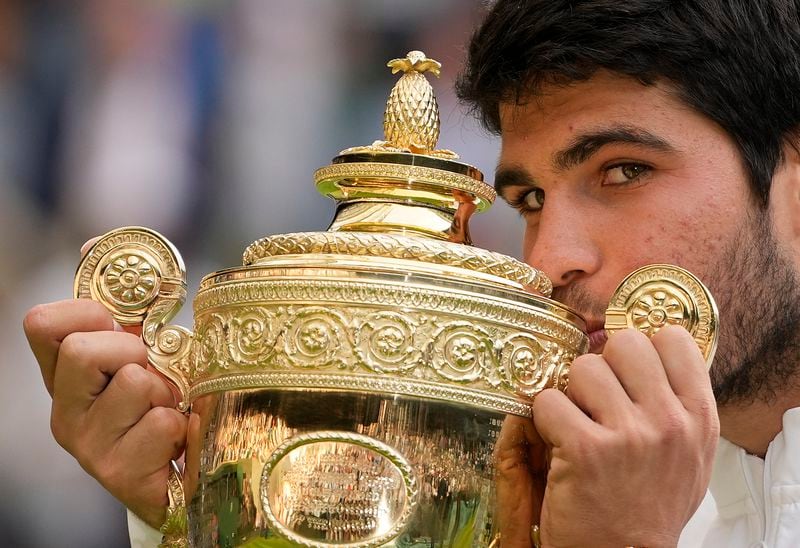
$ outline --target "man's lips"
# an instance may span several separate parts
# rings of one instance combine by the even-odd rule
[[[608,337],[603,325],[604,324],[595,324],[589,326],[588,330],[589,346],[589,352],[594,353],[601,353]]]

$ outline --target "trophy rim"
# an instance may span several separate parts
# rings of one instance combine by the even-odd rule
[[[386,163],[426,167],[447,171],[469,177],[488,186],[484,179],[483,173],[476,167],[470,164],[450,159],[417,153],[394,151],[389,152],[379,151],[361,151],[357,152],[342,153],[332,159],[331,164],[365,163],[364,162]]]
[[[243,266],[253,266],[275,264],[284,261],[290,264],[302,255],[300,262],[309,263],[312,257],[318,261],[328,258],[333,262],[350,265],[357,269],[361,268],[360,261],[385,262],[394,268],[413,271],[447,270],[461,278],[481,278],[522,289],[528,288],[546,297],[552,293],[552,283],[542,271],[512,257],[480,248],[453,242],[413,237],[407,235],[351,231],[323,232],[301,232],[273,235],[257,240],[247,247],[243,255]]]
[[[582,314],[565,304],[522,287],[509,285],[503,280],[498,283],[476,276],[474,272],[466,270],[463,278],[455,279],[446,272],[422,271],[401,271],[396,268],[397,264],[412,267],[423,263],[402,259],[389,260],[373,265],[366,264],[363,257],[358,258],[358,270],[351,264],[336,264],[336,257],[329,254],[300,254],[279,257],[284,260],[273,264],[264,262],[250,265],[224,268],[210,273],[202,278],[195,299],[195,304],[210,290],[225,284],[240,282],[253,282],[269,280],[282,281],[322,278],[329,281],[350,282],[356,280],[367,283],[383,280],[390,283],[400,282],[457,292],[462,291],[503,300],[518,306],[528,306],[567,323],[585,335],[588,324]],[[347,254],[339,257],[346,261]],[[235,300],[227,304],[236,305]]]

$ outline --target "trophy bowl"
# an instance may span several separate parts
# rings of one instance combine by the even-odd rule
[[[190,414],[184,468],[175,465],[169,488],[170,503],[163,546],[465,547],[497,545],[498,533],[493,450],[507,417],[531,417],[531,399],[545,388],[567,389],[569,364],[589,348],[583,317],[548,297],[553,287],[540,271],[512,258],[470,246],[469,215],[487,208],[496,196],[479,171],[447,150],[437,150],[439,111],[425,72],[438,73],[439,64],[418,51],[388,64],[403,74],[389,97],[384,122],[385,140],[346,150],[313,175],[319,191],[337,201],[336,215],[328,231],[276,235],[258,240],[245,249],[242,266],[214,272],[202,280],[194,302],[193,330],[169,324],[186,297],[185,271],[179,253],[165,238],[144,227],[124,227],[101,236],[82,259],[75,280],[75,296],[103,302],[122,326],[140,326],[151,364],[174,384],[181,395],[180,409]],[[607,330],[634,327],[650,333],[671,322],[687,326],[710,361],[716,341],[716,310],[708,292],[689,272],[668,265],[651,265],[624,279],[608,310]]]

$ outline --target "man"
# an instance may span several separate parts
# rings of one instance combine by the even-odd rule
[[[568,394],[545,390],[534,402],[534,421],[507,421],[497,449],[503,546],[531,546],[530,525],[538,522],[544,546],[676,546],[700,546],[800,546],[800,154],[797,148],[800,23],[797,3],[787,0],[626,0],[498,1],[473,39],[459,92],[502,137],[502,151],[495,183],[501,195],[520,212],[526,224],[525,258],[552,278],[555,297],[580,311],[588,320],[592,353],[573,363]],[[134,336],[118,331],[103,308],[91,302],[65,302],[37,307],[26,318],[26,330],[53,398],[53,429],[56,439],[129,508],[154,527],[164,518],[166,462],[180,453],[187,420],[172,408],[172,393],[145,366],[143,347]],[[683,329],[665,328],[650,340],[632,331],[606,338],[602,314],[616,284],[634,268],[653,262],[677,263],[698,275],[711,289],[721,310],[720,346],[709,377],[697,348]],[[719,427],[722,435],[711,480],[711,494],[695,514],[708,482]]]
[[[597,543],[658,545],[674,543],[683,508],[676,502],[702,480],[700,460],[687,459],[683,478],[668,454],[687,433],[673,424],[687,419],[661,389],[645,343],[632,356],[635,340],[603,342],[602,313],[616,284],[628,272],[648,262],[672,262],[699,274],[716,297],[722,315],[719,349],[711,374],[723,436],[711,486],[719,516],[713,523],[698,515],[683,539],[712,546],[799,545],[800,425],[800,186],[797,138],[800,110],[793,89],[800,83],[798,2],[782,0],[581,2],[576,1],[498,2],[472,41],[459,92],[503,138],[495,185],[502,196],[519,210],[526,223],[525,253],[527,261],[542,268],[555,283],[554,297],[580,310],[588,319],[593,352],[603,351],[603,358],[587,356],[572,367],[569,399],[545,392],[534,404],[535,426],[553,452],[541,516],[543,540],[559,545],[579,545],[591,537],[575,535],[575,529],[596,528]],[[673,358],[684,363],[690,354],[678,351],[678,340],[653,339],[674,395],[694,417],[707,410],[699,392],[688,397]],[[624,465],[632,477],[627,483],[609,469]],[[601,527],[597,519],[620,522],[621,527]],[[641,448],[656,437],[652,454]],[[659,441],[652,428],[668,428]],[[585,492],[576,482],[595,487]],[[694,426],[709,428],[701,418]]]

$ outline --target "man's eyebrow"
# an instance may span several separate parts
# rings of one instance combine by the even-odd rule
[[[586,161],[603,147],[607,145],[620,143],[636,145],[649,148],[661,152],[676,152],[675,148],[666,141],[644,129],[631,126],[614,126],[578,135],[571,141],[567,147],[553,155],[553,165],[557,170],[564,171],[569,169]]]
[[[537,186],[535,179],[528,171],[521,167],[517,166],[513,166],[505,167],[501,165],[496,168],[494,186],[497,193],[502,197],[504,189],[511,187],[516,187],[523,186],[528,187]]]

